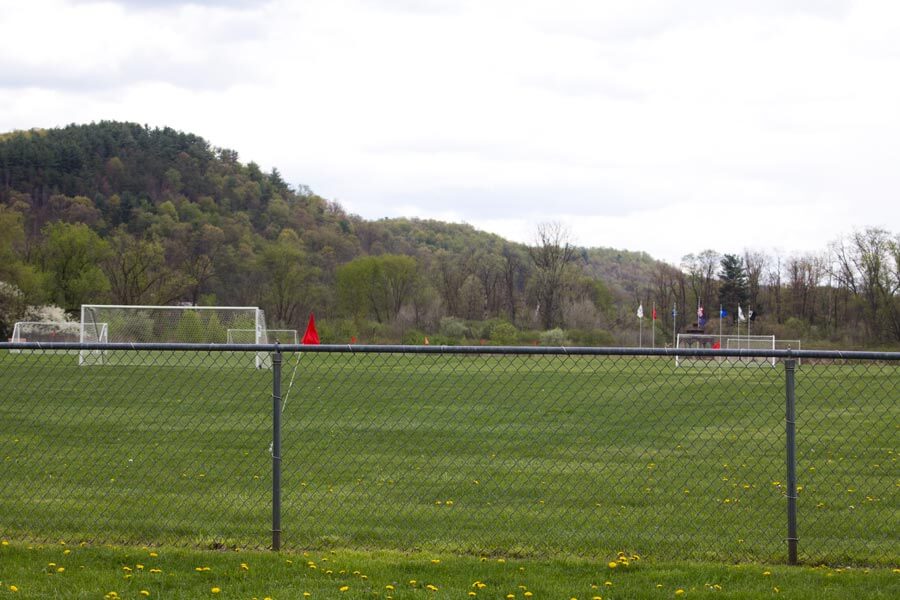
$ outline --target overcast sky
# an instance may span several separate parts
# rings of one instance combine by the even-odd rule
[[[576,244],[641,250],[676,264],[683,254],[707,249],[736,253],[748,248],[794,252],[821,251],[836,237],[870,225],[900,231],[900,2],[837,0],[616,0],[277,0],[270,2],[246,0],[0,0],[0,131],[114,119],[171,127],[205,137],[214,146],[237,149],[242,161],[278,168],[289,184],[303,184],[365,218],[407,216],[465,222],[519,241],[533,241],[536,224],[556,220],[570,225]]]

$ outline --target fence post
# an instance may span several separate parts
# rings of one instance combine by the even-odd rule
[[[280,550],[281,542],[281,417],[281,377],[282,355],[279,347],[276,343],[272,359],[273,371],[273,391],[272,395],[273,401],[273,431],[272,452],[273,486],[272,509],[272,550],[276,551]]]
[[[795,408],[795,375],[796,359],[788,358],[785,362],[786,388],[786,445],[787,487],[788,563],[792,565],[798,565],[797,552],[798,537],[797,532],[797,480],[796,471]]]

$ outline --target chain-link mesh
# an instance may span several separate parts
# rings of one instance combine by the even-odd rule
[[[627,355],[620,349],[593,356],[528,350],[498,354],[375,351],[293,348],[282,354],[282,541],[286,548],[422,549],[483,555],[598,556],[622,550],[660,559],[758,560],[784,562],[786,555],[785,365],[709,353],[678,367],[670,355]],[[79,366],[76,356],[59,351],[8,352],[0,344],[0,536],[24,539],[154,544],[268,546],[272,528],[272,370],[256,369],[245,359],[260,348],[111,351],[103,365]],[[900,468],[896,462],[900,412],[900,354],[885,354],[880,361],[804,359],[796,371],[799,546],[801,561],[896,565],[900,560]]]

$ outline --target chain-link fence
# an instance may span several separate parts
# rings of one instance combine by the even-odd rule
[[[673,350],[537,348],[280,347],[269,368],[256,368],[255,352],[274,352],[275,346],[59,345],[0,344],[0,537],[21,540],[210,546],[427,550],[485,555],[604,556],[620,550],[660,559],[791,561],[794,550],[802,563],[900,564],[900,468],[897,459],[900,425],[900,353],[867,353],[680,350],[677,366]],[[103,359],[79,364],[79,356],[93,348]]]

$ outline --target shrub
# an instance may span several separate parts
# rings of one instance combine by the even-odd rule
[[[554,328],[554,329],[542,332],[540,335],[540,339],[541,345],[548,346],[560,346],[565,345],[566,339],[565,332],[559,328]]]
[[[489,339],[496,345],[512,345],[516,343],[518,336],[518,330],[510,323],[503,321],[494,324],[490,331]]]
[[[468,334],[468,328],[464,322],[460,319],[455,317],[445,317],[441,319],[440,326],[440,330],[441,334],[451,339],[460,340]]]

